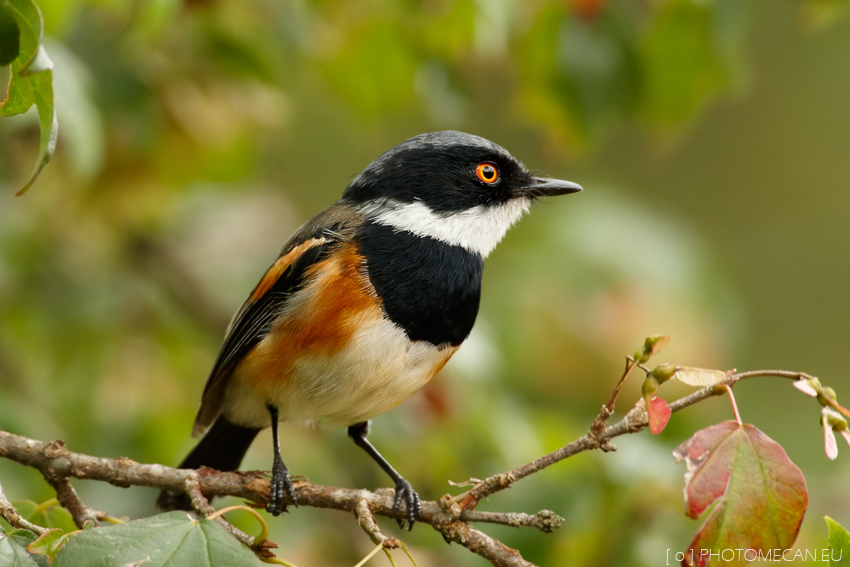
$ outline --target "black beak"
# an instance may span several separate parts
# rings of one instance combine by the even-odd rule
[[[582,190],[581,186],[572,182],[561,180],[548,178],[532,177],[531,183],[521,190],[524,194],[535,198],[538,197],[563,195],[578,192]]]

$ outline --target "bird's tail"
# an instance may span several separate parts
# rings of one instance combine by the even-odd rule
[[[238,426],[219,416],[198,444],[181,463],[178,468],[183,469],[196,469],[202,466],[206,466],[221,471],[233,471],[237,470],[244,456],[254,439],[261,429]],[[184,493],[162,490],[157,500],[157,506],[163,510],[192,510],[190,498]]]

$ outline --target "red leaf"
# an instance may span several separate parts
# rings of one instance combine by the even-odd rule
[[[657,436],[665,427],[668,422],[672,412],[666,401],[658,397],[653,397],[647,405],[647,412],[650,431]]]
[[[685,555],[682,565],[744,565],[762,553],[767,554],[769,550],[788,549],[795,541],[808,501],[805,479],[800,470],[788,457],[783,448],[752,425],[727,421],[698,432],[674,451],[677,461],[684,459],[687,467],[685,497],[687,515],[696,519],[713,505],[704,524],[697,533]]]

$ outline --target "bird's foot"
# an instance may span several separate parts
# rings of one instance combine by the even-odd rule
[[[400,527],[404,528],[405,519],[408,525],[408,530],[412,530],[415,520],[421,517],[421,506],[419,494],[413,488],[409,481],[403,478],[399,478],[396,483],[395,490],[395,495],[392,509],[395,516]],[[406,515],[401,515],[401,504],[404,501]]]
[[[287,506],[285,499],[288,492],[292,505],[298,506],[293,484],[288,471],[282,461],[276,459],[273,465],[272,474],[270,481],[270,489],[269,498],[266,510],[276,517],[286,510]]]

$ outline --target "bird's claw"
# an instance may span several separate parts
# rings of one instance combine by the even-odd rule
[[[419,495],[413,488],[409,481],[401,477],[396,483],[394,500],[392,509],[395,516],[400,527],[404,528],[405,519],[408,524],[408,531],[412,530],[415,520],[421,517],[421,504]],[[406,515],[401,515],[401,503],[404,502]]]
[[[298,506],[293,484],[290,477],[288,469],[281,462],[279,467],[276,461],[273,467],[270,483],[270,487],[269,498],[266,510],[273,515],[277,516],[286,511],[287,506],[285,500],[287,492],[293,505]]]

